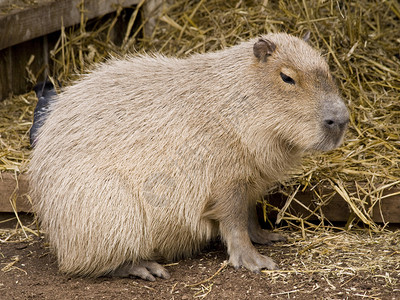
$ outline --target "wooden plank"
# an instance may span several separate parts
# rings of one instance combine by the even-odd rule
[[[62,24],[66,27],[80,23],[81,15],[79,5],[83,0],[36,0],[37,4],[32,6],[26,6],[16,10],[10,11],[8,14],[0,15],[0,50],[56,31],[61,29]],[[116,10],[116,4],[126,7],[138,4],[140,0],[84,0],[85,17],[89,19],[96,17],[101,16]]]
[[[11,202],[15,199],[16,205],[16,210],[19,212],[32,212],[32,208],[31,204],[28,200],[27,196],[29,185],[27,175],[23,174],[16,177],[13,173],[5,172],[0,174],[0,212],[14,212]]]
[[[40,0],[32,1],[20,0],[3,2],[0,0],[0,48],[17,43],[16,45],[7,47],[0,50],[0,93],[0,100],[7,98],[11,94],[20,94],[25,93],[32,88],[32,84],[27,75],[25,68],[32,55],[34,58],[29,68],[33,73],[38,81],[42,81],[46,78],[49,65],[48,60],[50,49],[53,49],[55,44],[60,37],[61,20],[64,20],[65,25],[75,24],[80,22],[80,10],[75,6],[71,13],[64,16],[62,12],[68,10],[67,4],[73,7],[75,1],[67,0],[56,1],[54,0]],[[121,6],[130,6],[140,0],[111,0],[93,1],[85,0],[85,17],[91,18],[116,9],[115,3],[125,3]],[[127,23],[127,20],[121,17],[115,25],[114,29],[115,35],[121,38],[120,34],[124,34],[126,24],[122,24],[123,21]],[[39,37],[25,41],[26,39],[37,35],[41,35]],[[25,37],[21,32],[28,32],[32,33]],[[80,0],[76,0],[75,2],[80,4]],[[128,8],[127,11],[133,10],[133,8]],[[57,1],[57,7],[53,4]]]
[[[32,83],[29,82],[27,74],[26,67],[31,58],[34,58],[29,67],[29,68],[38,79],[40,81],[44,80],[46,76],[44,71],[46,66],[48,66],[48,61],[45,60],[48,56],[48,46],[53,47],[59,36],[55,34],[45,36],[27,41],[12,47],[9,47],[0,51],[0,71],[0,100],[7,97],[11,93],[18,94],[25,93],[32,88]]]
[[[383,222],[400,223],[400,188],[393,188],[390,190],[386,190],[382,193],[384,197],[381,201],[381,205],[375,205],[372,210],[372,217],[373,221],[379,223]],[[329,220],[333,222],[346,222],[350,216],[351,210],[347,203],[339,194],[335,194],[334,196],[327,205],[321,207],[323,215]],[[313,209],[317,206],[311,202],[315,201],[314,196],[311,192],[298,192],[295,197],[300,202],[305,206]],[[290,205],[290,210],[295,212],[295,216],[304,217],[309,216],[310,212],[306,210],[303,206],[293,201]],[[277,207],[283,207],[287,198],[280,194],[268,195],[268,201],[273,205]],[[331,194],[333,190],[328,190],[323,192],[326,194]],[[310,217],[310,220],[316,220],[316,217]]]
[[[14,174],[5,172],[0,174],[0,212],[13,212],[10,202],[14,193],[17,198],[17,210],[21,212],[31,212],[32,208],[26,196],[28,192],[29,184],[27,174],[22,174],[18,176],[18,184]],[[376,205],[373,210],[373,220],[376,222],[382,222],[382,215],[385,222],[396,223],[400,223],[400,194],[381,199],[381,206]],[[327,205],[322,207],[322,211],[328,220],[335,222],[347,222],[351,212],[346,202],[337,193]],[[278,207],[282,207],[286,201],[286,197],[281,194],[268,195],[268,201],[272,204]],[[295,198],[306,206],[310,206],[313,196],[311,192],[298,192]],[[298,216],[308,216],[309,214],[302,206],[296,203],[292,202],[291,209],[295,211]],[[382,195],[388,195],[400,192],[400,188],[394,188],[389,191],[385,191]],[[332,191],[326,191],[327,194]]]

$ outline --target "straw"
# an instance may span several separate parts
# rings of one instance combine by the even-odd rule
[[[135,28],[136,20],[146,21],[148,17],[140,13],[139,6],[134,12],[129,22],[121,45],[112,39],[111,33],[122,14],[120,8],[113,17],[105,21],[92,21],[89,32],[83,16],[81,24],[71,29],[62,28],[60,38],[50,55],[52,61],[51,74],[65,85],[71,84],[78,74],[88,72],[93,64],[103,61],[110,55],[122,56],[131,52],[159,52],[172,57],[185,57],[194,53],[219,50],[264,33],[282,31],[301,36],[307,31],[311,31],[311,44],[322,51],[330,66],[343,96],[351,112],[350,126],[343,146],[337,150],[326,153],[309,155],[305,158],[301,169],[293,172],[288,181],[281,183],[272,192],[278,191],[288,196],[288,201],[282,210],[275,208],[267,208],[278,210],[282,226],[287,226],[305,232],[333,226],[322,213],[322,208],[338,193],[348,205],[352,214],[346,225],[347,230],[359,226],[365,226],[375,233],[386,227],[373,223],[372,207],[380,207],[387,194],[398,195],[400,172],[400,104],[399,100],[400,82],[400,32],[398,28],[400,9],[397,1],[358,0],[354,1],[315,0],[255,1],[225,1],[221,0],[199,1],[178,0],[164,10],[158,19],[152,36],[144,38],[142,32],[144,22]],[[0,103],[0,171],[25,172],[29,156],[28,132],[36,99],[33,93],[15,96]],[[299,216],[290,209],[292,203],[300,203],[295,194],[299,191],[311,191],[314,200],[307,209],[309,216]]]

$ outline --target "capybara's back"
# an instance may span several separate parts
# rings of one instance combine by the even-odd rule
[[[173,260],[195,253],[208,241],[219,234],[227,245],[230,261],[236,267],[243,265],[253,271],[276,267],[274,262],[256,251],[250,241],[266,243],[283,237],[261,230],[254,222],[254,204],[270,185],[283,177],[285,172],[298,162],[303,152],[311,150],[330,150],[340,144],[348,119],[347,111],[339,96],[325,61],[303,40],[284,34],[272,34],[214,53],[194,55],[186,59],[177,59],[160,56],[140,56],[111,60],[101,65],[60,94],[51,105],[51,111],[37,138],[30,165],[30,175],[34,207],[58,259],[61,271],[71,274],[97,276],[107,274],[134,275],[153,280],[142,272],[164,277],[150,262],[159,259]],[[140,270],[133,268],[126,265],[141,265]]]

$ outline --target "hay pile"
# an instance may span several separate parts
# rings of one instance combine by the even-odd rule
[[[262,276],[268,278],[268,282],[280,285],[276,291],[270,290],[270,297],[281,299],[316,299],[317,293],[321,299],[346,299],[358,297],[372,299],[395,299],[399,291],[399,277],[400,273],[398,260],[400,236],[400,231],[370,236],[366,231],[357,233],[343,232],[321,232],[310,234],[305,238],[299,233],[291,233],[291,241],[279,246],[272,247],[268,253],[273,259],[279,257],[280,270],[262,270]],[[218,278],[227,266],[227,261],[224,261],[219,269],[210,277],[194,284],[189,285],[197,297],[206,296],[213,292],[214,278]]]
[[[225,1],[221,0],[197,1],[179,0],[163,10],[151,37],[143,37],[143,25],[148,20],[141,14],[140,5],[134,11],[125,27],[122,42],[115,43],[115,27],[119,19],[127,17],[121,8],[113,18],[92,23],[88,31],[84,17],[81,24],[72,30],[62,30],[60,38],[51,55],[53,62],[50,72],[52,76],[67,84],[74,79],[76,74],[87,72],[89,65],[104,60],[110,55],[124,55],[130,52],[160,52],[170,56],[184,57],[193,53],[218,50],[267,32],[283,31],[299,36],[303,35],[307,30],[311,30],[311,44],[322,51],[328,62],[351,112],[351,122],[344,146],[335,151],[305,158],[302,170],[294,174],[293,179],[276,188],[289,196],[289,200],[296,201],[296,192],[304,190],[313,192],[316,200],[310,210],[318,214],[320,206],[327,202],[334,193],[339,193],[352,209],[353,215],[346,228],[365,223],[373,232],[382,229],[371,220],[372,207],[380,204],[384,192],[395,193],[400,184],[400,105],[399,101],[400,79],[400,33],[398,26],[400,19],[400,6],[398,1],[361,0],[355,1],[316,0],[246,1]],[[31,121],[35,98],[32,93],[0,102],[0,170],[25,172],[29,151],[27,134]],[[281,215],[288,225],[296,227],[300,224],[314,226],[305,218],[301,220],[291,215],[289,202],[287,208]],[[321,213],[317,227],[329,224]],[[37,79],[30,73],[29,78],[33,82]]]

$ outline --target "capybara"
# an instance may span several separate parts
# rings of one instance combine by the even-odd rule
[[[171,58],[160,55],[140,55],[109,59],[59,94],[50,105],[50,112],[38,135],[30,163],[30,176],[34,208],[58,260],[60,270],[72,275],[85,276],[136,276],[153,281],[156,277],[169,278],[168,271],[155,261],[175,260],[196,253],[211,239],[219,235],[226,245],[230,264],[237,268],[242,266],[254,272],[278,267],[272,259],[259,253],[251,242],[266,244],[284,239],[281,235],[261,229],[256,218],[255,204],[271,185],[282,179],[287,171],[298,165],[303,152],[331,150],[341,144],[350,117],[324,59],[305,40],[283,33],[263,36],[217,52],[193,55],[184,59]]]

